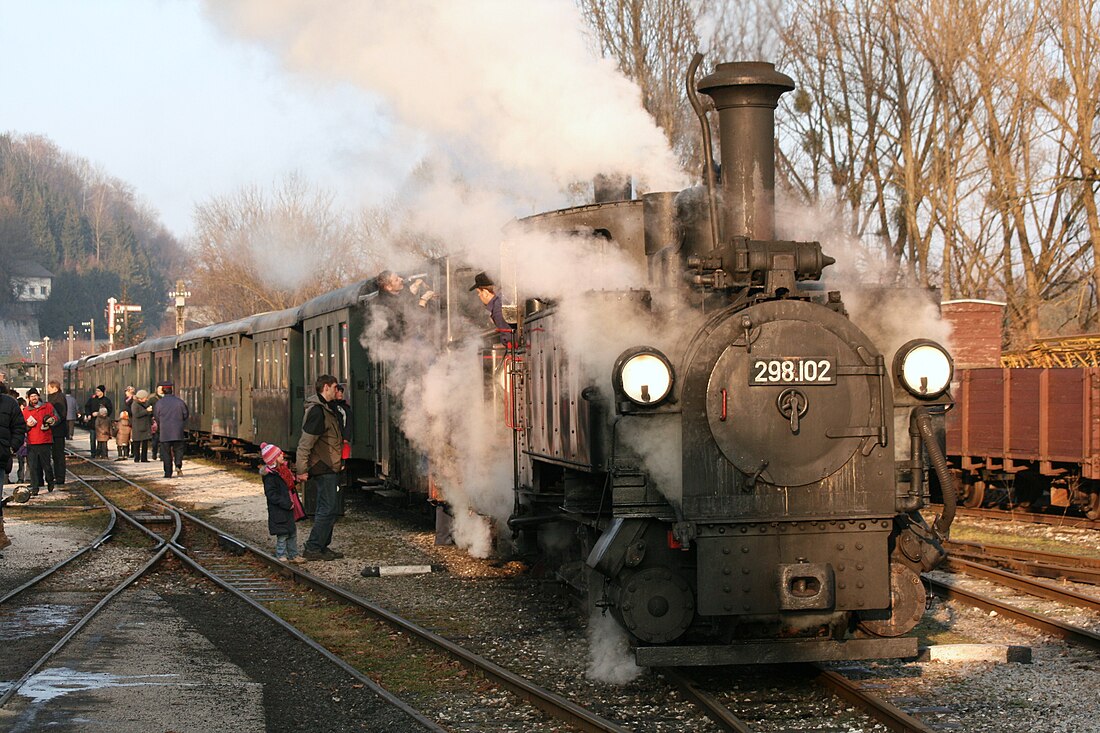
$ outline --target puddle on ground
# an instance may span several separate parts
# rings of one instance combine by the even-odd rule
[[[16,608],[0,616],[0,642],[31,637],[37,635],[42,629],[58,629],[70,626],[80,618],[80,606],[66,604],[39,604]]]
[[[108,673],[86,672],[62,667],[43,670],[29,678],[18,691],[19,695],[30,699],[37,703],[48,701],[69,693],[114,687],[164,686],[170,685],[177,686],[179,682],[158,681],[167,678],[178,678],[177,674],[117,675]],[[183,686],[192,686],[185,682]]]

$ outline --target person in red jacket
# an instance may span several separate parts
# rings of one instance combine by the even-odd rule
[[[48,491],[53,492],[55,480],[52,462],[52,453],[53,433],[51,428],[58,420],[51,403],[41,400],[38,390],[32,387],[27,392],[27,406],[23,408],[23,416],[27,426],[26,439],[28,451],[31,496],[39,494],[41,475],[44,474]]]

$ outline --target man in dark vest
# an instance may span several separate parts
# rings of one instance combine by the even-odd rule
[[[297,446],[295,468],[300,481],[312,480],[318,494],[313,527],[305,546],[304,557],[308,560],[333,560],[341,558],[343,554],[330,549],[333,527],[336,521],[340,473],[343,469],[343,430],[340,416],[334,408],[337,380],[332,375],[321,375],[315,383],[316,394],[307,398],[300,440]]]

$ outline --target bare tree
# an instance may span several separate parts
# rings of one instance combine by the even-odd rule
[[[1100,181],[1100,67],[1096,64],[1100,56],[1100,5],[1094,0],[1060,0],[1052,4],[1040,3],[1037,8],[1045,33],[1045,53],[1036,55],[1037,69],[1031,77],[1032,85],[1030,97],[1052,120],[1069,169],[1061,172],[1062,179],[1056,185],[1067,190],[1067,195],[1079,202],[1084,212],[1087,242],[1091,257],[1092,293],[1100,294],[1100,224],[1096,196],[1097,185]]]
[[[205,309],[213,320],[231,320],[259,312],[284,309],[345,284],[362,274],[352,228],[335,208],[330,194],[310,188],[300,177],[289,176],[268,193],[254,186],[200,204],[195,210],[196,250],[191,286],[195,304]]]

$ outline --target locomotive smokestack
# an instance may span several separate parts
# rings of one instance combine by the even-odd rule
[[[713,73],[700,80],[698,90],[712,98],[719,113],[723,200],[721,208],[722,239],[726,241],[734,235],[757,240],[774,240],[774,113],[780,96],[795,88],[793,79],[775,70],[774,64],[762,62],[719,63]]]

